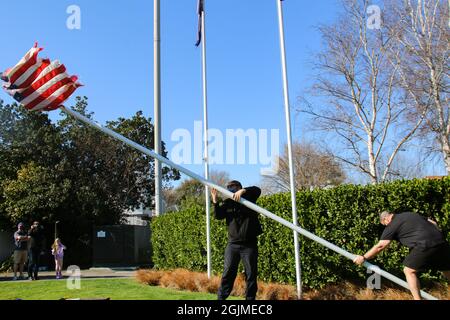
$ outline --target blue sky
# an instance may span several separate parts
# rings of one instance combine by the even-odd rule
[[[40,55],[62,60],[71,74],[77,74],[85,85],[76,94],[89,96],[89,110],[95,112],[95,119],[101,123],[121,117],[128,117],[141,109],[147,117],[153,117],[153,1],[133,0],[123,1],[51,0],[2,1],[0,5],[2,38],[2,47],[0,51],[0,70],[13,65],[37,41],[45,49]],[[224,131],[228,129],[280,129],[281,146],[286,142],[276,4],[275,0],[206,0],[209,102],[209,126]],[[197,32],[196,0],[161,0],[162,70],[162,136],[170,151],[175,143],[169,140],[173,131],[182,128],[193,131],[194,121],[202,120],[201,51],[194,46]],[[322,0],[310,1],[286,0],[284,6],[287,53],[289,73],[291,104],[295,105],[296,97],[306,88],[311,71],[309,62],[312,54],[320,49],[320,38],[315,26],[333,21],[339,10],[338,0]],[[240,179],[246,184],[258,184],[261,179],[259,165],[230,165],[224,166],[212,166],[212,169],[228,171],[233,178]],[[81,30],[69,30],[66,26],[68,5],[78,5],[81,10]],[[294,139],[312,139],[299,121],[293,112]],[[190,169],[200,174],[203,170],[201,165],[189,165]],[[10,98],[0,91],[0,99],[11,102]],[[72,99],[66,105],[71,105]]]

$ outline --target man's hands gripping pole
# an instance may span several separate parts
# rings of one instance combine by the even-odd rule
[[[232,199],[237,202],[239,202],[241,199],[242,195],[246,193],[246,189],[240,189],[240,190],[234,193]],[[215,189],[211,189],[211,195],[212,201],[214,204],[217,203],[218,199],[218,191]]]

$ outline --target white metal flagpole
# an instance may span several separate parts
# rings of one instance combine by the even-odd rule
[[[155,152],[158,154],[162,154],[161,145],[161,79],[160,56],[160,0],[154,0],[154,140]],[[161,193],[162,183],[162,177],[161,162],[157,159],[155,159],[155,216],[160,216],[162,209]]]
[[[202,54],[202,73],[203,95],[203,121],[204,153],[205,179],[209,181],[209,162],[208,139],[208,112],[207,105],[208,107],[207,92],[207,75],[206,52],[206,42],[205,19],[205,0],[199,0],[199,10],[201,26],[201,32]],[[206,214],[207,258],[207,272],[208,278],[211,278],[212,274],[211,256],[210,221],[210,200],[209,187],[205,185],[205,206]]]
[[[71,109],[61,106],[60,110],[65,113],[72,116],[82,122],[139,151],[158,160],[200,182],[204,185],[215,189],[228,198],[233,198],[234,194],[226,189],[183,167],[156,153],[152,150],[148,149],[125,137],[76,112]],[[353,261],[357,256],[304,229],[299,226],[295,226],[294,224],[247,200],[241,198],[240,203],[245,206],[285,226],[339,254]],[[363,265],[368,269],[405,288],[409,289],[408,283],[381,269],[377,266],[373,265],[366,261]],[[421,296],[428,300],[437,300],[435,297],[421,290]]]
[[[292,138],[290,107],[289,98],[288,83],[287,68],[283,21],[282,0],[276,0],[277,2],[279,27],[281,53],[282,71],[283,83],[284,101],[286,122],[288,146],[289,171],[290,179],[291,200],[293,223],[296,227],[298,223],[296,200],[295,171],[293,161]],[[298,299],[301,299],[302,292],[301,275],[301,268],[299,240],[298,233],[294,231],[294,241],[295,255],[296,271],[297,293]]]

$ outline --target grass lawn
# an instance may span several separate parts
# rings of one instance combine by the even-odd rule
[[[216,300],[217,296],[212,294],[202,293],[194,293],[174,290],[157,287],[153,287],[139,283],[133,279],[91,279],[87,280],[81,280],[81,290],[69,290],[66,285],[66,281],[45,280],[29,282],[0,282],[0,300],[14,300],[18,299],[27,300],[58,300],[64,298],[109,298],[112,300]]]

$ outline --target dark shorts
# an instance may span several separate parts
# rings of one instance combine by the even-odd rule
[[[450,245],[447,243],[434,247],[425,249],[419,247],[413,248],[403,262],[404,266],[419,271],[433,270],[436,271],[450,271]]]

